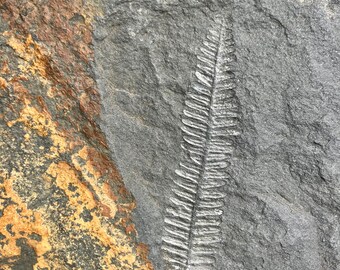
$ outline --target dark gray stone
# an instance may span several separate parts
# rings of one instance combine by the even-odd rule
[[[195,72],[197,50],[203,41],[216,13],[233,17],[233,33],[236,46],[237,64],[235,70],[237,81],[236,93],[240,101],[243,116],[242,123],[243,134],[239,137],[229,171],[232,179],[225,189],[226,196],[222,227],[222,247],[218,257],[219,269],[247,270],[260,269],[289,269],[300,270],[339,269],[340,261],[340,165],[340,3],[335,0],[296,0],[276,1],[272,0],[208,1],[187,1],[165,0],[143,1],[114,1],[105,0],[106,16],[95,23],[95,69],[102,98],[103,109],[101,125],[106,134],[116,162],[128,187],[136,198],[138,206],[135,212],[135,220],[141,241],[149,244],[151,257],[156,269],[163,269],[160,252],[164,213],[181,151],[180,147],[181,139],[180,122],[185,95]]]

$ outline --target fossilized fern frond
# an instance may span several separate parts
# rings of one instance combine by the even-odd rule
[[[182,129],[183,139],[182,146],[184,157],[179,165],[168,208],[166,209],[165,224],[162,247],[166,269],[216,269],[216,253],[221,240],[220,226],[224,197],[222,189],[228,179],[228,162],[233,149],[232,138],[238,134],[239,104],[234,91],[235,83],[231,65],[234,60],[234,46],[231,31],[226,28],[226,22],[222,19],[218,19],[217,26],[210,31],[199,53],[195,81],[187,94],[182,119]]]

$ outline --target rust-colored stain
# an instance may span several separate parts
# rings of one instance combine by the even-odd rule
[[[1,161],[0,166],[0,269],[11,269],[19,266],[24,269],[153,269],[147,257],[147,246],[137,243],[135,227],[131,219],[131,213],[135,206],[135,201],[125,186],[119,173],[110,158],[106,141],[96,122],[100,112],[99,97],[95,82],[89,73],[90,63],[93,59],[91,23],[95,16],[101,16],[100,1],[89,1],[85,4],[80,0],[16,0],[0,0],[0,42],[8,45],[0,47],[0,157]]]

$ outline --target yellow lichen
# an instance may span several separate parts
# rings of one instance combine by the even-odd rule
[[[8,126],[11,127],[15,124],[20,122],[24,124],[26,133],[25,138],[26,140],[30,138],[30,133],[35,130],[39,136],[45,137],[49,136],[53,143],[50,154],[50,158],[58,156],[60,153],[64,153],[68,148],[68,144],[63,134],[57,130],[56,123],[52,121],[51,115],[47,112],[41,112],[31,105],[31,101],[26,98],[24,101],[24,108],[21,110],[19,118],[14,120],[7,123]]]
[[[77,173],[70,165],[65,162],[59,162],[58,164],[52,163],[45,173],[55,179],[58,187],[64,190],[69,199],[69,204],[74,211],[73,216],[68,219],[68,222],[76,223],[81,231],[87,231],[95,238],[99,241],[101,245],[109,248],[107,254],[103,259],[104,265],[110,265],[113,258],[118,259],[127,268],[135,262],[136,258],[130,245],[127,244],[129,240],[121,231],[114,228],[102,221],[96,210],[99,204],[94,198],[92,193],[85,184],[81,182]],[[83,212],[84,208],[91,212],[92,219],[89,221],[84,221],[81,217],[81,213]],[[72,185],[75,189],[70,190],[68,186]],[[116,269],[113,265],[111,269]]]
[[[37,256],[38,262],[36,265],[40,267],[46,266],[47,264],[42,255],[51,250],[51,246],[48,240],[49,238],[49,232],[48,227],[44,224],[42,216],[39,211],[33,211],[27,208],[26,204],[21,199],[15,191],[13,185],[16,180],[25,177],[20,173],[14,170],[10,172],[10,177],[3,172],[0,175],[3,179],[3,183],[0,186],[4,193],[1,197],[0,202],[0,208],[3,213],[0,219],[0,233],[6,237],[6,239],[1,249],[1,256],[10,258],[21,254],[21,250],[16,244],[17,239],[24,238],[27,240],[27,244],[35,250]],[[1,201],[7,198],[9,198],[13,203],[7,206],[3,206]],[[34,240],[29,237],[33,233],[38,235],[41,237],[41,241]],[[10,231],[6,230],[7,225],[11,227]]]
[[[41,48],[38,43],[33,40],[31,35],[28,35],[25,41],[22,41],[14,36],[9,34],[8,32],[3,35],[8,37],[7,44],[19,55],[22,60],[18,67],[24,74],[30,74],[34,76],[36,75],[43,84],[47,84],[50,82],[46,78],[48,73],[47,70],[48,69],[47,64],[47,59],[46,54],[44,54]]]
[[[104,185],[103,184],[104,188],[99,186],[98,183],[99,178],[103,175],[95,168],[90,160],[89,149],[86,145],[80,151],[72,156],[72,160],[73,164],[77,170],[81,172],[83,176],[88,182],[94,190],[99,197],[101,202],[105,206],[107,206],[110,212],[107,214],[111,217],[115,216],[117,211],[117,207],[113,200],[112,195],[111,198],[108,189],[110,188],[106,185],[108,184]]]

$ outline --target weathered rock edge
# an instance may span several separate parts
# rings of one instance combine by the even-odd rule
[[[119,173],[110,159],[105,137],[96,123],[100,110],[100,100],[91,69],[91,61],[93,60],[91,23],[94,16],[100,15],[100,6],[93,1],[85,4],[81,1],[45,0],[24,1],[0,0],[0,179],[0,269],[153,269],[147,258],[147,249],[145,245],[137,243],[135,226],[131,220],[131,212],[135,206],[134,198],[126,189]]]

